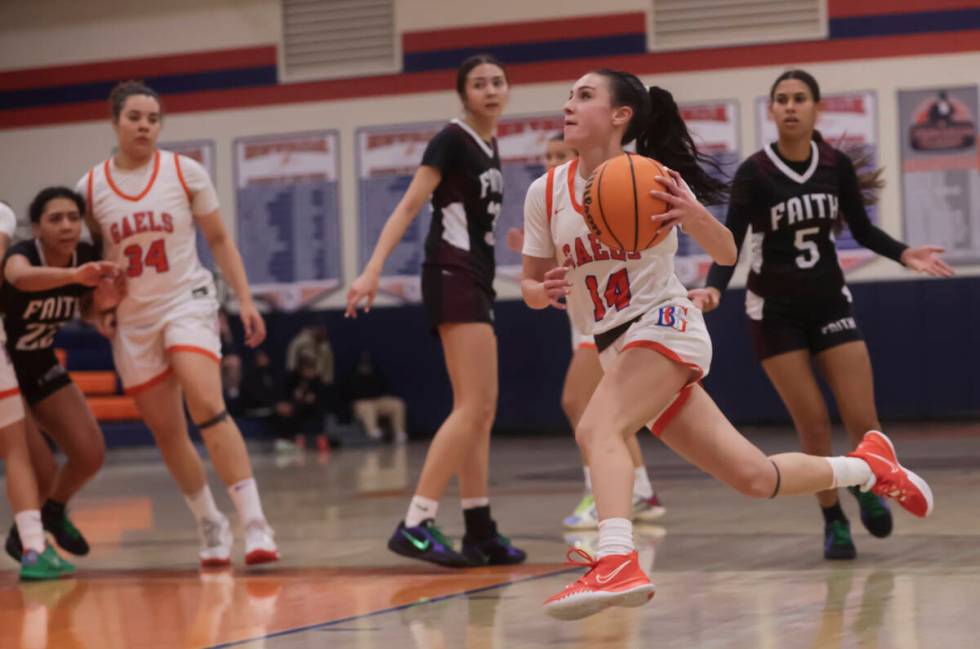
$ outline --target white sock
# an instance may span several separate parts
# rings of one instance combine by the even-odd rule
[[[266,522],[260,499],[256,481],[252,478],[248,478],[228,487],[228,492],[238,513],[239,521],[244,529],[248,524],[258,521]]]
[[[15,514],[15,523],[22,542],[22,545],[25,550],[33,550],[40,554],[44,552],[46,543],[41,517],[40,510],[25,510]]]
[[[464,510],[480,507],[489,506],[489,497],[482,497],[480,498],[465,498],[461,499],[461,505]]]
[[[641,466],[634,469],[634,479],[633,496],[648,499],[653,496],[653,490],[646,467]]]
[[[192,512],[196,521],[200,522],[204,519],[215,521],[219,520],[224,517],[216,505],[209,486],[205,484],[201,491],[193,495],[184,494],[185,500],[189,508]]]
[[[868,464],[859,458],[838,456],[825,458],[831,466],[834,481],[832,487],[835,488],[855,486],[860,486],[862,491],[866,491],[874,485],[876,479]]]
[[[629,554],[634,550],[632,521],[625,518],[608,518],[599,522],[598,526],[599,542],[597,554],[599,558],[611,555]]]
[[[592,493],[592,486],[591,475],[590,470],[588,466],[583,466],[583,472],[584,476],[585,488],[588,493]]]
[[[434,519],[437,514],[439,505],[438,501],[421,496],[416,495],[411,499],[404,521],[406,527],[415,527],[421,524],[425,519]]]

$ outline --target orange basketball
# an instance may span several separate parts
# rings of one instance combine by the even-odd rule
[[[665,191],[663,185],[655,180],[655,176],[669,177],[661,165],[654,160],[637,154],[626,153],[606,161],[595,170],[587,182],[583,198],[584,218],[590,230],[599,240],[610,248],[636,252],[655,246],[669,234],[670,228],[662,228],[659,223],[652,222],[650,217],[668,210],[667,203],[650,195],[651,190]]]

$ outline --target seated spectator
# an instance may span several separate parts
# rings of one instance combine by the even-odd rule
[[[287,348],[286,369],[291,372],[296,371],[299,358],[305,355],[315,359],[317,373],[322,387],[320,395],[325,411],[336,413],[338,409],[335,382],[334,355],[330,342],[327,327],[322,324],[315,324],[303,328],[292,340]]]
[[[323,388],[318,371],[316,359],[312,356],[303,354],[298,357],[295,371],[290,372],[286,382],[285,396],[276,404],[276,428],[280,440],[301,440],[304,446],[307,435],[317,436],[324,433],[325,416],[326,412],[322,398]]]
[[[242,360],[239,350],[239,346],[236,341],[231,328],[228,316],[224,308],[220,308],[218,312],[219,332],[221,347],[221,374],[222,386],[225,400],[231,408],[235,407],[239,398],[242,375]]]
[[[405,400],[391,394],[384,379],[375,367],[369,352],[365,350],[361,355],[357,366],[350,380],[350,391],[353,413],[363,426],[368,437],[374,440],[382,439],[383,434],[379,424],[379,417],[389,418],[393,433],[393,438],[396,443],[405,443],[408,438],[405,426]]]
[[[274,413],[276,404],[279,399],[281,390],[275,379],[269,354],[262,347],[254,350],[252,366],[245,371],[240,388],[240,409],[244,415],[256,417],[268,417]]]

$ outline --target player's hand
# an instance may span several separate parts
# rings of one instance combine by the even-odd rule
[[[507,232],[506,237],[506,246],[512,251],[516,253],[522,253],[524,240],[524,234],[523,229],[511,227]]]
[[[566,297],[571,293],[571,284],[566,278],[566,274],[572,267],[572,262],[571,258],[567,258],[563,264],[555,267],[545,273],[544,277],[543,286],[551,306],[563,310],[567,309],[567,305],[560,300]]]
[[[113,279],[121,273],[120,269],[114,262],[108,261],[95,261],[86,263],[75,269],[73,279],[74,283],[80,284],[90,287],[96,287],[104,279]]]
[[[688,298],[694,305],[698,309],[705,313],[709,312],[717,308],[720,302],[721,292],[717,289],[710,286],[705,288],[698,288],[689,290],[688,294]]]
[[[113,309],[108,311],[99,313],[96,317],[94,324],[96,329],[100,334],[109,339],[113,338],[117,329],[116,311]]]
[[[357,318],[357,310],[360,306],[361,301],[366,299],[366,304],[363,309],[365,313],[369,312],[375,299],[379,283],[379,276],[375,273],[366,269],[359,277],[355,279],[350,288],[347,295],[347,306],[345,312],[345,317],[352,318]]]
[[[119,272],[114,277],[103,277],[95,288],[92,296],[94,309],[99,313],[103,313],[117,307],[127,293],[127,283],[125,273]]]
[[[665,191],[651,190],[650,195],[666,202],[669,208],[666,212],[652,216],[651,220],[655,223],[660,223],[661,227],[670,227],[676,225],[686,226],[706,218],[714,218],[711,214],[697,199],[687,184],[678,172],[664,167],[667,172],[667,176],[656,176],[656,180],[664,186]]]
[[[264,320],[254,304],[250,301],[240,303],[239,313],[243,326],[245,337],[245,342],[248,347],[253,349],[259,346],[266,338],[266,328]]]
[[[932,245],[925,245],[914,248],[908,248],[901,254],[901,263],[909,269],[927,274],[936,277],[948,278],[954,276],[955,271],[938,255],[944,251],[943,247]]]

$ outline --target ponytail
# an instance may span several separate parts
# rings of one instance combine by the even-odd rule
[[[680,174],[700,201],[706,204],[723,204],[728,200],[729,184],[720,180],[705,171],[705,167],[724,177],[724,172],[713,158],[699,151],[681,115],[679,108],[670,92],[657,86],[647,88],[634,74],[604,68],[593,72],[607,79],[613,106],[630,106],[634,113],[621,139],[624,145],[636,139],[636,153],[655,159]]]

